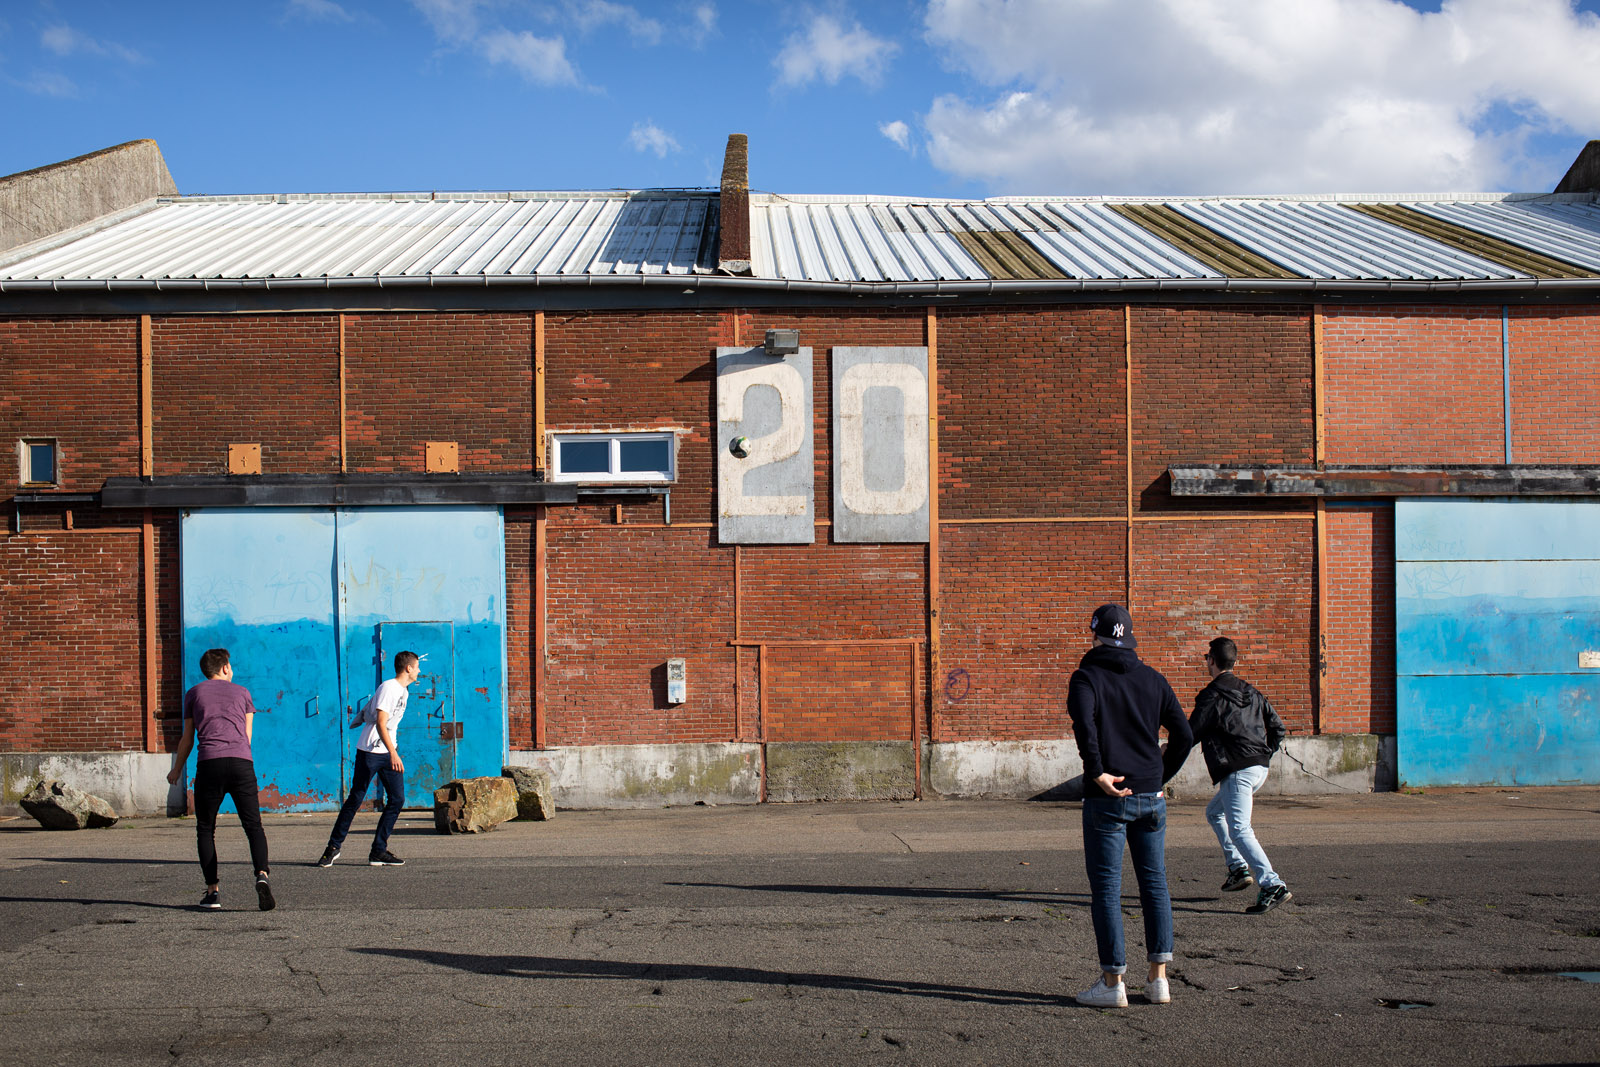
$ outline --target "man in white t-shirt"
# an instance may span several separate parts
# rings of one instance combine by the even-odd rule
[[[409,685],[420,675],[419,656],[411,651],[400,651],[394,657],[395,678],[384,681],[366,705],[350,791],[341,809],[324,852],[317,862],[318,867],[329,867],[340,857],[342,845],[373,778],[379,778],[387,798],[375,832],[368,861],[370,866],[400,866],[404,861],[388,850],[387,843],[398,818],[405,797],[404,768],[394,737],[407,705]]]

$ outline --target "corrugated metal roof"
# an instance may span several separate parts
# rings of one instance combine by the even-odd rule
[[[0,279],[218,279],[391,278],[605,274],[688,274],[713,268],[717,198],[708,194],[592,194],[577,196],[532,194],[491,198],[353,197],[201,198],[158,201],[148,211],[54,247],[28,252],[0,270]]]
[[[1302,285],[1514,285],[1556,279],[1583,286],[1600,274],[1600,196],[1458,195],[1375,197],[994,198],[985,200],[927,200],[887,197],[757,195],[750,196],[753,277],[744,284],[975,287],[997,282],[1029,287]],[[18,250],[0,261],[0,290],[60,286],[322,284],[487,282],[632,277],[639,281],[715,274],[719,200],[713,192],[654,190],[610,193],[400,194],[173,198]]]

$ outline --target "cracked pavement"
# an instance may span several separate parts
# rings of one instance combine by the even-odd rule
[[[1198,802],[1169,806],[1168,859],[1177,941],[1170,1006],[1142,1004],[1142,935],[1130,871],[1125,877],[1131,1007],[1101,1012],[1071,1001],[1096,975],[1076,804],[993,801],[696,808],[562,813],[551,823],[510,823],[482,836],[438,837],[428,812],[406,812],[392,844],[404,868],[314,867],[333,814],[267,816],[278,910],[256,912],[243,836],[230,816],[218,828],[224,911],[202,913],[191,820],[131,819],[108,830],[49,834],[25,819],[0,821],[0,1022],[8,1064],[338,1064],[392,1062],[645,1064],[878,1062],[972,1064],[1233,1062],[1256,1055],[1303,1065],[1406,1061],[1469,1064],[1577,1063],[1600,1060],[1600,984],[1560,976],[1600,970],[1600,789],[1483,790],[1257,800],[1257,831],[1296,899],[1264,917],[1242,914],[1254,893],[1219,893],[1223,864]],[[376,816],[364,812],[355,828],[356,855]]]

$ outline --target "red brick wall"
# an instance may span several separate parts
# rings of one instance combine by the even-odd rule
[[[1126,509],[1126,360],[1122,308],[1018,308],[939,312],[938,327],[940,514],[944,519],[1121,515]]]
[[[1239,674],[1266,693],[1291,731],[1309,734],[1313,729],[1315,605],[1315,526],[1309,517],[1269,520],[1144,522],[1135,527],[1132,610],[1141,657],[1168,676],[1186,710],[1192,710],[1194,697],[1209,681],[1202,659],[1213,636],[1232,637],[1240,648]]]
[[[15,450],[17,438],[54,436],[57,440],[60,489],[77,492],[98,491],[107,476],[138,475],[140,458],[138,319],[103,319],[0,319],[0,451],[0,485],[17,486],[19,473]]]
[[[1218,510],[1218,501],[1170,497],[1167,467],[1186,463],[1301,464],[1314,460],[1314,394],[1311,325],[1308,309],[1183,308],[1136,307],[1132,313],[1134,487],[1140,510]],[[1274,501],[1266,505],[1275,509],[1307,507],[1303,502]]]
[[[0,541],[0,615],[5,627],[6,665],[0,672],[0,751],[38,752],[140,750],[143,746],[141,541],[137,534],[63,531],[8,537]]]
[[[919,691],[925,673],[908,645],[864,645],[847,642],[826,646],[777,646],[768,649],[765,676],[766,706],[765,739],[774,742],[815,742],[909,740],[923,704]],[[926,722],[917,720],[919,736],[927,738]]]
[[[253,315],[237,317],[157,317],[152,320],[154,470],[157,476],[227,474],[229,443],[260,443],[263,474],[336,472],[339,468],[338,330],[337,316]]]
[[[1504,461],[1503,378],[1499,308],[1409,307],[1353,307],[1326,309],[1323,326],[1326,461],[1333,464],[1500,463]]]
[[[1600,312],[1590,308],[1530,308],[1512,310],[1509,320],[1512,450],[1512,460],[1517,463],[1594,465],[1600,458],[1600,423],[1595,418],[1600,409],[1600,376],[1595,373],[1600,364]]]
[[[1126,526],[1120,522],[945,525],[940,548],[942,598],[941,663],[935,693],[941,722],[940,741],[1011,740],[1066,737],[1071,733],[1065,704],[1068,678],[1089,646],[1088,621],[1100,603],[1125,601]]]
[[[1332,506],[1327,509],[1328,585],[1326,664],[1320,726],[1324,733],[1395,732],[1395,633],[1393,505],[1381,503],[1364,506]]]
[[[346,317],[347,437],[350,470],[366,472],[423,471],[425,441],[456,441],[462,473],[526,471],[533,467],[533,315],[525,313],[354,314]],[[337,448],[337,421],[333,425]]]
[[[704,528],[670,529],[621,527],[550,528],[548,543],[547,681],[548,741],[551,746],[615,743],[718,742],[733,740],[733,618],[732,551],[713,547]],[[665,660],[681,656],[687,660],[688,701],[680,705],[665,704]],[[527,733],[512,743],[528,744]]]

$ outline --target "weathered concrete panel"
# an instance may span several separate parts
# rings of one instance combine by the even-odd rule
[[[0,178],[0,252],[53,235],[157,197],[178,194],[157,143],[149,139],[130,142],[66,161]]]
[[[768,356],[762,347],[717,349],[717,463],[718,539],[723,543],[813,543],[815,538],[815,491],[813,430],[812,349],[806,346],[785,357]]]
[[[187,809],[187,798],[182,785],[168,785],[166,774],[171,765],[171,755],[128,752],[107,753],[0,753],[0,814],[21,814],[19,799],[41,779],[58,779],[81,791],[104,798],[121,816],[141,814],[183,814]]]
[[[833,539],[837,542],[927,542],[929,538],[929,415],[926,347],[861,347],[839,346],[832,350],[833,402]]]
[[[912,799],[915,795],[915,775],[911,742],[786,742],[767,745],[767,798],[775,802]]]
[[[718,804],[756,803],[760,795],[760,748],[759,744],[720,743],[712,744],[590,746],[555,748],[531,752],[511,752],[506,764],[540,768],[550,773],[555,802],[559,809],[604,809],[694,804],[701,801]]]

